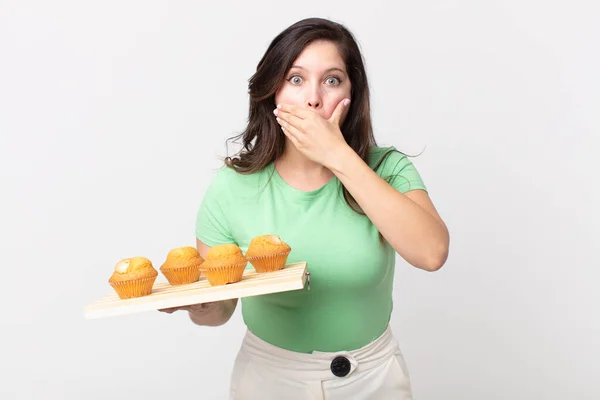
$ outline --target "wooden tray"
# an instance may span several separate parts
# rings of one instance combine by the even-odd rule
[[[246,270],[241,282],[220,286],[211,286],[203,275],[199,281],[190,284],[175,286],[170,285],[167,281],[161,282],[156,282],[150,295],[129,299],[120,299],[115,292],[100,299],[86,306],[84,310],[84,318],[90,319],[114,316],[200,303],[211,302],[228,299],[245,297],[303,289],[307,279],[307,262],[299,262],[286,265],[282,270],[266,273],[258,273],[251,267]]]

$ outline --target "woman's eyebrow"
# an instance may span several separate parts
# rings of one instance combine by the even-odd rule
[[[328,73],[334,71],[338,71],[344,74],[346,74],[346,72],[342,69],[337,67],[333,67],[326,70],[325,73]],[[298,69],[305,70],[306,72],[306,68],[303,67],[298,65],[294,65],[289,69]]]

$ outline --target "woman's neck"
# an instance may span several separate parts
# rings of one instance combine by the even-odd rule
[[[333,174],[330,170],[323,166],[310,160],[299,151],[295,147],[291,142],[287,141],[284,151],[281,157],[276,160],[274,164],[277,171],[283,180],[291,186],[299,190],[310,191],[320,188],[333,178]]]

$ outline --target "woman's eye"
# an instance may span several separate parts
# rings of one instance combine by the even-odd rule
[[[327,78],[326,82],[328,85],[335,86],[340,84],[340,82],[339,78],[335,77],[330,77],[328,78]]]
[[[303,80],[302,79],[300,76],[292,76],[289,80],[292,84],[297,85],[301,84]]]

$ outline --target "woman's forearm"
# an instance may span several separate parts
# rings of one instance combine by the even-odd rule
[[[348,148],[345,152],[340,151],[336,163],[330,168],[352,195],[366,214],[398,254],[415,267],[430,271],[434,271],[440,268],[446,260],[448,254],[449,238],[448,229],[438,216],[426,194],[414,195],[405,195],[396,190],[375,173],[353,150]],[[415,200],[419,201],[423,204],[418,204]]]

